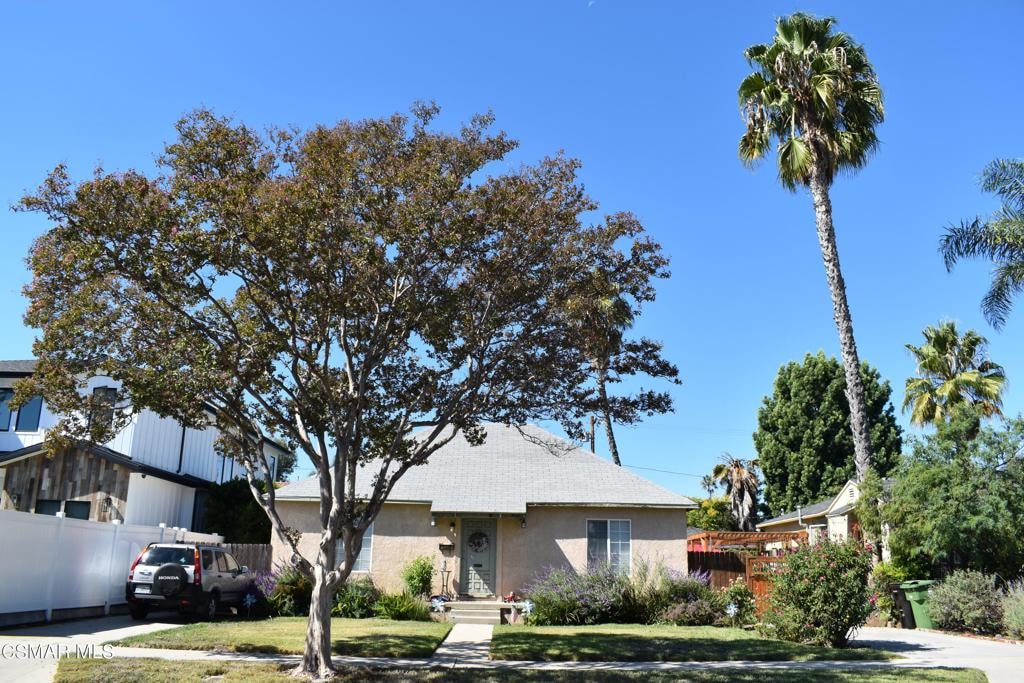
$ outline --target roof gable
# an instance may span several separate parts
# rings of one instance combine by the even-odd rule
[[[559,505],[692,508],[697,507],[691,499],[671,492],[533,424],[517,428],[493,423],[484,425],[488,437],[482,446],[471,446],[461,433],[431,456],[426,464],[411,468],[395,485],[388,502],[427,502],[435,513],[524,514],[528,505]],[[316,479],[312,478],[278,489],[275,497],[280,500],[319,500],[319,489]],[[357,496],[368,497],[380,463],[369,463],[357,472]]]

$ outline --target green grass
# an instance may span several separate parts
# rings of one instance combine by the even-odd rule
[[[615,625],[567,627],[559,626],[499,626],[495,628],[490,651],[492,658],[506,660],[561,661],[720,661],[724,660],[769,661],[865,660],[885,660],[894,657],[889,653],[868,648],[832,649],[771,640],[741,629],[714,627],[682,627],[667,625]]]
[[[926,669],[875,669],[850,671],[830,670],[768,670],[758,669],[672,672],[554,671],[492,671],[475,669],[433,670],[383,670],[348,668],[339,672],[336,683],[394,683],[407,682],[444,683],[585,683],[666,683],[680,681],[699,683],[985,683],[986,677],[977,670]],[[221,683],[284,683],[298,680],[288,676],[288,668],[275,665],[232,662],[177,662],[163,659],[63,659],[59,664],[54,683],[135,683],[140,680],[149,683],[206,683],[215,675]]]
[[[178,628],[128,638],[114,643],[123,646],[195,650],[212,650],[234,652],[258,652],[280,654],[302,654],[307,623],[306,617],[283,617],[260,621],[232,621],[192,624]],[[332,650],[339,655],[374,657],[429,657],[446,636],[451,627],[448,623],[430,622],[396,621],[377,619],[335,619],[331,621]]]

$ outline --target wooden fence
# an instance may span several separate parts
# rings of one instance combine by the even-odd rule
[[[735,552],[716,552],[688,551],[688,568],[690,572],[705,571],[709,573],[711,578],[711,585],[717,588],[724,588],[729,586],[730,582],[737,578],[746,577],[746,566],[742,555]]]
[[[746,562],[746,581],[754,595],[756,614],[761,615],[767,608],[771,585],[771,575],[780,564],[785,561],[783,557],[775,557],[760,556],[756,557],[747,557]]]
[[[246,566],[252,571],[269,571],[271,567],[271,563],[272,553],[270,544],[225,544],[225,548],[232,554],[240,565]]]

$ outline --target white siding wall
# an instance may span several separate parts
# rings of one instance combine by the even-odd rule
[[[192,523],[192,516],[195,490],[189,487],[159,479],[153,476],[146,476],[140,473],[131,473],[129,480],[128,494],[125,510],[125,524],[154,525],[164,522],[171,526],[190,528]]]
[[[129,450],[122,452],[136,461],[158,467],[169,472],[177,472],[181,440],[181,426],[176,421],[161,417],[149,410],[142,410],[138,415]]]
[[[215,451],[214,444],[219,431],[214,428],[208,427],[202,430],[190,429],[186,430],[182,467],[182,473],[189,474],[210,481],[216,481],[216,467],[220,460]]]

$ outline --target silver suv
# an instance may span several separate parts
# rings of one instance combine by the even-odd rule
[[[248,568],[239,565],[233,556],[220,547],[192,544],[172,544],[152,543],[143,550],[132,565],[127,579],[126,594],[132,619],[143,620],[151,609],[172,609],[199,614],[210,620],[214,619],[220,607],[226,605],[239,606],[252,581]]]

